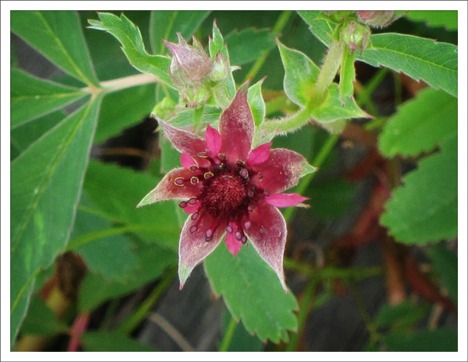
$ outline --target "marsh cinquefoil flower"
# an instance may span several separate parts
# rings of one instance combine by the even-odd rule
[[[177,150],[181,152],[181,163],[183,167],[171,170],[151,192],[140,202],[140,206],[163,200],[181,199],[179,206],[190,215],[187,219],[181,233],[179,245],[179,274],[181,289],[193,269],[219,245],[224,235],[228,250],[235,256],[248,239],[260,255],[274,270],[278,276],[284,289],[287,290],[283,272],[283,256],[287,233],[285,219],[277,208],[300,205],[306,198],[294,193],[286,194],[282,192],[296,185],[300,177],[314,170],[300,154],[286,149],[270,149],[271,143],[267,143],[251,150],[255,128],[250,108],[247,102],[246,85],[239,89],[230,106],[223,111],[219,123],[219,131],[208,125],[206,130],[204,139],[193,133],[172,126],[168,123],[160,121],[165,134]]]

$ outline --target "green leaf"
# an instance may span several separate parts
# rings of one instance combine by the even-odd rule
[[[27,290],[31,288],[31,284],[37,271],[52,264],[56,256],[65,249],[72,227],[94,131],[101,98],[99,96],[62,121],[33,144],[11,163],[11,315],[11,341],[15,338],[22,317],[26,311]]]
[[[10,93],[11,105],[11,128],[14,128],[27,122],[53,112],[84,97],[89,94],[79,89],[66,86],[53,82],[40,79],[18,69],[13,69],[11,72],[11,89]]]
[[[441,283],[447,290],[449,295],[453,302],[458,303],[458,258],[456,253],[450,250],[446,247],[442,245],[433,245],[428,252],[428,256],[432,259],[434,267],[436,272],[439,277]]]
[[[32,122],[28,122],[16,127],[10,131],[11,156],[11,160],[16,158],[34,142],[66,117],[66,114],[61,110],[60,110],[41,117]]]
[[[223,296],[230,312],[235,319],[241,319],[247,332],[256,334],[263,341],[269,339],[274,342],[284,341],[288,340],[287,330],[295,330],[297,326],[297,319],[292,311],[298,308],[296,300],[292,294],[286,294],[282,288],[275,273],[260,257],[252,246],[242,248],[236,257],[229,253],[225,245],[220,245],[204,262],[205,270],[215,293]]]
[[[284,90],[289,99],[296,104],[305,107],[312,98],[312,91],[320,70],[304,53],[287,47],[277,41],[281,57],[285,71],[284,84]]]
[[[431,331],[429,330],[405,331],[395,331],[383,337],[383,342],[386,346],[388,351],[409,352],[420,352],[424,351],[431,352],[456,352],[458,349],[458,336],[456,330],[443,328]]]
[[[66,332],[68,326],[62,322],[57,321],[53,311],[47,307],[42,299],[36,294],[34,294],[31,299],[28,313],[23,323],[21,330],[22,334],[35,335],[47,335],[52,336],[57,334]]]
[[[371,35],[372,48],[364,50],[363,55],[357,55],[357,59],[365,62],[375,67],[384,66],[399,72],[401,71],[417,81],[422,80],[435,89],[442,89],[456,97],[458,85],[458,54],[457,47],[453,44],[438,42],[433,40],[409,35],[390,33]]]
[[[149,116],[154,105],[155,99],[155,88],[154,84],[148,84],[122,90],[117,92],[113,92],[106,95],[103,100],[99,117],[98,127],[96,131],[95,142],[100,142],[105,140],[111,136],[118,134],[123,129],[130,127],[141,122],[143,118]]]
[[[312,109],[311,112],[311,116],[318,122],[325,123],[348,118],[369,118],[370,116],[358,107],[354,98],[346,97],[343,104],[340,98],[339,85],[333,82],[328,88],[327,94],[325,99],[319,106]]]
[[[458,54],[457,47],[453,44],[437,42],[433,40],[409,35],[391,33],[371,34],[370,41],[372,47],[367,49],[361,54],[356,54],[356,59],[363,61],[375,67],[385,66],[398,72],[402,72],[416,80],[422,80],[434,88],[444,90],[452,95],[457,96],[458,80]],[[328,47],[331,43],[331,36],[334,30],[335,26],[329,22],[313,18],[309,16],[304,16],[304,12],[298,12],[308,24],[312,33]]]
[[[177,115],[170,119],[169,123],[170,122],[172,126],[180,128],[193,125],[193,119],[195,111],[194,109],[188,109],[177,113]],[[220,119],[221,111],[218,107],[207,105],[204,109],[201,122],[202,124],[207,123],[215,127],[216,123]],[[181,166],[178,162],[177,167]],[[173,168],[172,166],[169,170]]]
[[[154,75],[162,82],[170,86],[174,84],[168,72],[170,66],[171,60],[167,57],[159,55],[151,55],[146,52],[141,33],[139,29],[123,14],[119,17],[109,13],[99,13],[99,17],[101,21],[93,20],[89,20],[90,28],[93,29],[107,31],[117,39],[122,45],[122,49],[132,66],[143,73]]]
[[[150,32],[152,48],[155,54],[167,54],[168,50],[162,41],[162,39],[175,43],[178,43],[178,38],[176,33],[180,32],[183,38],[187,40],[192,36],[209,14],[209,11],[152,11],[150,21]]]
[[[96,162],[91,162],[85,179],[84,189],[91,203],[105,214],[109,220],[122,224],[132,229],[141,237],[146,240],[156,241],[177,251],[180,230],[173,210],[174,206],[172,202],[160,202],[147,207],[137,209],[136,205],[147,193],[155,187],[160,180],[149,175],[135,172],[112,165],[106,165]]]
[[[344,49],[341,67],[339,88],[340,94],[340,99],[343,104],[346,99],[353,96],[354,92],[355,70],[354,64],[355,58],[355,53],[346,48]]]
[[[131,241],[121,233],[117,234],[111,234],[112,230],[111,223],[107,220],[98,216],[87,206],[88,202],[84,203],[85,197],[83,196],[78,210],[69,247],[76,243],[77,238],[85,239],[90,238],[93,240],[72,249],[82,256],[91,271],[101,274],[105,278],[120,281],[125,281],[131,273],[138,269],[138,259],[133,250],[133,245]],[[108,230],[110,235],[101,237],[99,235]]]
[[[215,58],[218,52],[220,52],[220,50],[224,58],[228,58],[228,50],[226,46],[225,47],[225,42],[223,37],[219,29],[216,24],[216,22],[213,23],[212,35],[212,39],[210,39],[208,49],[209,47],[209,53],[211,58]]]
[[[405,17],[411,20],[416,21],[424,21],[426,25],[433,27],[444,27],[448,30],[458,30],[458,11],[443,10],[445,11],[434,11],[422,10],[418,11],[414,10],[408,11],[398,11],[395,13],[406,13]]]
[[[80,336],[80,340],[83,344],[84,350],[90,352],[155,352],[156,350],[152,347],[130,338],[124,334],[116,331],[109,332],[101,331],[95,332],[86,332]]]
[[[266,113],[266,107],[263,98],[261,90],[263,80],[261,80],[248,89],[247,99],[249,104],[256,127],[258,127],[263,123]]]
[[[394,329],[400,329],[409,327],[426,316],[429,311],[428,308],[419,306],[408,300],[394,306],[386,304],[382,306],[374,320],[375,327],[386,327],[390,326]]]
[[[152,243],[148,243],[135,239],[132,244],[132,251],[137,260],[137,267],[127,271],[124,278],[112,279],[101,274],[93,272],[88,273],[85,278],[81,287],[78,303],[80,311],[85,312],[91,311],[107,300],[125,295],[159,277],[166,268],[177,264],[177,256],[175,252]]]
[[[268,29],[260,29],[248,28],[239,32],[235,30],[227,35],[225,40],[229,50],[231,64],[236,65],[242,65],[254,61],[258,58],[263,56],[275,47],[275,35]]]
[[[416,155],[424,151],[431,151],[437,144],[440,140],[457,132],[458,122],[458,102],[456,98],[451,96],[444,92],[439,92],[433,89],[426,89],[418,94],[416,99],[412,99],[401,106],[398,112],[386,125],[383,131],[380,135],[379,144],[379,148],[382,153],[390,157],[400,154],[405,156]]]
[[[458,199],[457,188],[458,181],[457,168],[457,134],[442,142],[442,152],[421,161],[417,170],[407,174],[404,178],[404,185],[395,191],[392,197],[386,204],[386,211],[381,217],[381,223],[389,228],[389,232],[399,241],[407,243],[424,243],[452,238],[457,235],[457,203]]]
[[[247,332],[241,323],[236,323],[232,337],[228,347],[226,351],[235,352],[257,352],[262,350],[264,346],[263,342],[255,336],[253,336]],[[223,330],[224,336],[233,320],[231,314],[226,310],[224,310],[223,315]]]
[[[11,11],[11,27],[12,31],[22,38],[57,66],[67,73],[76,78],[89,85],[98,86],[99,84],[93,68],[83,35],[82,28],[76,12],[68,11]]]

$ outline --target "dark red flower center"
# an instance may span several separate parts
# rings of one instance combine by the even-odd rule
[[[250,198],[247,191],[248,185],[248,171],[244,168],[237,167],[232,173],[231,167],[221,164],[215,168],[213,175],[205,181],[203,189],[199,199],[201,203],[201,207],[214,218],[226,220],[231,220],[244,213],[247,213],[247,208],[250,202]]]

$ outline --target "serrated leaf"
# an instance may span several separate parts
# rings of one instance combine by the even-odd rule
[[[402,72],[416,80],[422,80],[435,89],[442,89],[456,97],[458,92],[458,51],[456,46],[452,44],[439,42],[429,39],[409,35],[390,33],[371,35],[372,48],[364,50],[363,55],[357,55],[357,59],[365,62],[376,67],[381,66],[385,66],[398,72]]]
[[[122,90],[117,92],[113,92],[106,95],[103,100],[99,117],[98,127],[96,131],[95,142],[99,142],[103,141],[111,136],[115,136],[124,129],[141,122],[143,118],[149,116],[154,105],[155,95],[155,88],[154,84],[148,84]]]
[[[410,11],[397,11],[396,14],[401,13],[406,13],[405,16],[407,18],[414,21],[424,21],[427,26],[436,27],[444,27],[448,30],[458,30],[458,12],[447,10],[441,11],[419,10],[421,11],[413,10]]]
[[[176,32],[180,32],[184,39],[188,39],[199,27],[209,14],[209,11],[152,11],[150,21],[150,32],[152,47],[153,51],[158,54],[169,54],[168,50],[162,41],[162,39],[175,43],[179,42]]]
[[[454,352],[458,350],[458,338],[457,331],[446,328],[440,328],[442,329],[433,330],[399,331],[391,332],[390,334],[383,336],[382,340],[388,351],[403,352],[420,352],[424,351],[429,352]]]
[[[86,175],[84,189],[91,203],[100,210],[112,221],[131,227],[138,235],[146,240],[156,241],[173,249],[177,250],[180,229],[171,202],[161,202],[148,207],[136,209],[136,206],[149,190],[153,189],[160,180],[147,174],[139,173],[112,165],[105,165],[98,162],[91,162]]]
[[[340,99],[339,88],[337,83],[332,83],[328,88],[327,94],[325,99],[318,107],[311,109],[311,116],[318,122],[324,123],[350,118],[369,118],[368,114],[359,108],[359,107],[353,98],[345,98],[343,104]]]
[[[123,333],[115,331],[108,332],[104,331],[97,331],[95,332],[86,332],[80,336],[80,340],[82,343],[85,351],[92,352],[155,352],[156,350],[152,347],[130,338]]]
[[[151,55],[146,52],[141,33],[139,29],[123,14],[119,17],[109,13],[99,13],[100,21],[94,20],[89,20],[90,28],[93,29],[107,31],[117,39],[122,45],[122,49],[132,66],[143,73],[154,75],[162,82],[173,87],[173,82],[168,72],[170,66],[171,60],[167,57],[159,55]]]
[[[269,339],[274,342],[284,341],[288,340],[287,330],[295,330],[297,326],[297,320],[293,312],[298,308],[296,300],[292,294],[286,294],[282,288],[275,273],[260,257],[252,246],[242,247],[236,257],[229,253],[225,245],[220,245],[204,262],[205,270],[213,289],[217,295],[222,295],[229,310],[235,319],[241,319],[246,330],[257,335],[263,341]]]
[[[263,79],[248,89],[247,99],[251,110],[254,122],[256,127],[258,127],[263,123],[266,113],[266,108],[264,100],[262,95],[261,88],[263,81]]]
[[[255,336],[253,336],[247,332],[241,323],[237,323],[234,330],[232,334],[232,338],[226,351],[235,352],[246,352],[250,351],[255,352],[260,351],[264,348],[264,343],[259,339]],[[223,333],[226,334],[229,324],[233,320],[228,310],[223,311]]]
[[[35,335],[48,335],[52,336],[57,334],[66,332],[68,326],[63,322],[56,320],[56,318],[53,311],[47,307],[43,300],[36,294],[32,296],[28,314],[25,319],[21,329],[22,334]]]
[[[159,277],[166,268],[177,264],[177,254],[173,251],[162,247],[153,243],[148,243],[138,240],[134,240],[132,246],[133,252],[137,260],[137,267],[127,272],[124,279],[112,279],[101,274],[93,272],[88,273],[83,281],[78,301],[79,311],[86,312],[90,312],[101,304],[110,299],[125,295]]]
[[[312,91],[320,70],[305,54],[297,50],[288,48],[278,41],[277,42],[281,57],[285,71],[285,75],[283,84],[285,93],[290,100],[296,104],[305,107],[312,98]]]
[[[86,84],[91,85],[98,86],[99,84],[93,68],[83,35],[81,24],[76,12],[68,11],[11,11],[11,27],[12,31],[22,38],[29,44],[62,70]]]
[[[444,92],[439,92],[433,89],[426,89],[418,94],[416,99],[412,99],[401,106],[398,112],[386,125],[379,139],[379,148],[382,153],[390,157],[400,154],[405,156],[416,155],[424,151],[430,151],[437,145],[438,141],[457,132],[458,122],[458,103],[457,99]]]
[[[419,243],[419,244],[453,238],[457,235],[457,205],[458,197],[457,188],[458,180],[457,157],[457,134],[447,139],[442,145],[442,152],[421,161],[417,170],[407,174],[404,178],[404,185],[395,191],[392,197],[385,205],[386,211],[381,217],[381,223],[389,228],[389,232],[399,241],[407,243]]]
[[[25,292],[29,288],[37,271],[41,268],[47,268],[54,260],[57,255],[65,249],[72,227],[84,173],[87,163],[101,98],[98,96],[61,122],[32,145],[11,163],[11,315],[11,341],[13,341],[22,318],[26,311],[24,300],[29,297]]]
[[[434,88],[444,90],[452,95],[457,96],[458,80],[458,51],[455,45],[447,43],[437,42],[431,39],[402,34],[391,33],[371,34],[370,41],[372,47],[366,50],[361,54],[356,54],[356,59],[376,67],[385,66],[398,72],[402,72],[416,80],[422,80]],[[312,33],[325,45],[330,46],[332,40],[331,36],[334,30],[334,25],[326,21],[304,16],[303,12],[299,12],[308,25]]]
[[[57,83],[37,78],[19,69],[11,69],[11,87],[10,93],[11,107],[10,122],[11,128],[17,127],[27,122],[53,112],[88,95],[89,94],[78,88],[70,87]]]
[[[188,109],[178,113],[169,121],[173,127],[181,128],[193,125],[193,119],[195,111],[194,109]],[[215,123],[220,119],[221,111],[218,107],[207,105],[204,109],[202,117],[201,124],[207,123],[215,127]],[[177,167],[180,167],[180,162],[179,164]]]
[[[231,64],[236,65],[240,65],[254,61],[258,58],[266,54],[275,47],[275,35],[268,29],[261,29],[247,28],[239,32],[235,30],[227,35],[225,40],[229,50]]]
[[[457,305],[458,299],[458,258],[455,252],[450,250],[446,247],[442,245],[434,245],[428,252],[428,256],[432,259],[434,267],[442,285],[446,288],[449,295],[452,301]]]

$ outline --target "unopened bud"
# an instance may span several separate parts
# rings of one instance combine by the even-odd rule
[[[403,14],[396,16],[394,11],[357,11],[357,15],[362,22],[374,28],[385,27],[389,25],[405,14]]]
[[[370,29],[366,26],[362,24],[352,21],[343,28],[341,32],[341,37],[342,41],[346,43],[351,50],[354,51],[357,49],[361,49],[361,53],[365,49],[367,45],[367,41],[370,33]]]
[[[214,82],[218,82],[221,81],[227,77],[229,73],[229,60],[223,57],[223,56],[220,51],[217,54],[215,59],[213,63],[211,71],[209,75],[209,79]]]

